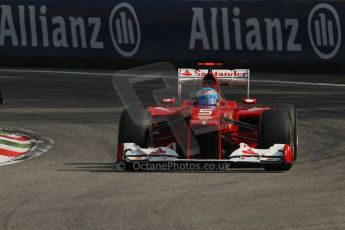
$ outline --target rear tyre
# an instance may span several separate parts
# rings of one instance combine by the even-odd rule
[[[275,144],[279,143],[280,144],[288,144],[292,145],[292,139],[293,141],[292,132],[292,123],[290,119],[289,113],[285,110],[271,109],[273,110],[267,110],[262,113],[260,121],[260,130],[261,144],[263,148],[269,148]],[[284,162],[280,164],[265,165],[264,168],[270,171],[284,171],[289,170],[292,166],[292,164],[286,164]]]

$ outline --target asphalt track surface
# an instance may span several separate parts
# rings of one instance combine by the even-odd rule
[[[298,161],[290,171],[283,173],[271,173],[260,170],[237,170],[226,172],[120,172],[114,171],[113,164],[116,146],[118,120],[122,107],[120,100],[112,85],[111,76],[101,76],[70,74],[7,72],[0,71],[0,85],[7,103],[0,107],[1,126],[19,127],[37,132],[52,138],[56,143],[49,152],[37,158],[17,164],[0,167],[0,229],[203,229],[345,229],[345,87],[298,85],[253,85],[253,94],[261,103],[292,103],[298,107],[298,126],[300,141],[300,148]],[[305,75],[295,75],[294,79],[304,79]],[[257,75],[253,74],[253,78],[265,78],[265,75]],[[142,91],[148,95],[150,91],[143,86]]]

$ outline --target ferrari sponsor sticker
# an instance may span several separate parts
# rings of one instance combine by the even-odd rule
[[[46,152],[51,148],[53,144],[53,140],[47,137],[44,137],[34,132],[20,129],[16,128],[0,127],[0,166],[5,165],[16,163],[38,156]]]
[[[233,118],[232,112],[229,112],[229,117],[228,117],[231,121]],[[230,131],[232,127],[232,123],[231,124],[230,122],[228,127]]]

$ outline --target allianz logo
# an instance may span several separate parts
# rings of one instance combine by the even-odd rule
[[[342,36],[341,26],[339,16],[336,10],[332,5],[325,3],[320,3],[313,8],[310,12],[308,16],[308,33],[311,44],[315,52],[320,58],[325,59],[329,59],[334,57],[337,53],[340,48],[341,44]]]
[[[244,19],[240,7],[234,7],[233,9],[225,8],[197,8],[199,7],[192,8],[192,18],[189,43],[189,50],[203,49],[206,50],[230,50],[239,51],[243,50],[256,51],[274,51],[278,52],[289,51],[300,52],[304,50],[304,44],[301,43],[299,35],[302,31],[304,36],[308,30],[309,40],[314,51],[321,59],[329,59],[334,57],[340,49],[341,41],[341,27],[338,13],[332,5],[324,3],[319,3],[310,12],[308,16],[308,24],[301,25],[299,18],[272,18],[268,17],[261,19],[253,17]]]
[[[52,16],[48,14],[48,7],[45,5],[38,6],[30,5],[27,6],[19,5],[15,7],[10,5],[0,5],[0,46],[15,47],[34,47],[87,49],[85,48],[98,49],[105,49],[104,38],[109,33],[102,33],[102,30],[110,31],[110,38],[116,51],[121,55],[127,57],[133,56],[137,51],[141,42],[141,34],[139,22],[134,8],[129,3],[121,3],[112,8],[107,27],[100,17],[63,16],[59,15]]]

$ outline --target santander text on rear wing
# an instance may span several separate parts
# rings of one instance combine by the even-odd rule
[[[250,98],[250,69],[232,69],[234,70],[226,69],[203,69],[183,68],[178,68],[178,91],[179,97],[181,97],[182,89],[182,84],[193,82],[202,81],[205,76],[210,71],[220,84],[224,84],[224,83],[232,85],[247,85],[247,98]]]
[[[228,69],[212,69],[211,71],[214,76],[221,82],[232,82],[242,84],[240,83],[246,84],[250,77],[250,73],[249,69],[236,69],[232,70]],[[199,69],[185,68],[181,68],[179,69],[178,70],[178,78],[179,82],[183,82],[195,80],[202,80],[209,70],[207,69]]]

